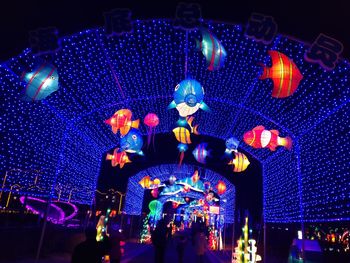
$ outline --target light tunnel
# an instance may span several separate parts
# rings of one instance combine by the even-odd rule
[[[201,83],[205,91],[205,101],[211,109],[211,113],[199,111],[195,114],[195,121],[201,129],[201,134],[224,140],[232,136],[238,137],[241,142],[239,147],[261,162],[263,175],[263,213],[265,222],[302,222],[350,220],[349,133],[350,66],[346,60],[341,60],[333,71],[327,71],[318,65],[305,61],[304,54],[310,45],[279,34],[270,45],[266,45],[245,37],[243,26],[207,21],[203,23],[220,39],[228,54],[225,66],[218,71],[208,72],[205,59],[195,48],[195,39],[200,37],[199,30],[187,31],[173,27],[171,20],[135,20],[133,32],[108,38],[102,28],[90,29],[61,39],[61,48],[51,58],[59,73],[59,89],[42,102],[28,102],[21,100],[20,92],[26,86],[19,80],[23,69],[33,70],[38,60],[29,49],[0,65],[0,87],[3,98],[0,103],[3,113],[0,120],[1,130],[0,154],[1,174],[8,176],[3,191],[11,191],[11,185],[19,184],[21,193],[36,196],[57,198],[59,192],[62,200],[70,199],[83,204],[90,204],[93,199],[104,153],[118,145],[119,140],[104,122],[119,108],[130,108],[136,118],[142,118],[149,112],[157,112],[160,122],[157,133],[171,133],[178,116],[176,110],[167,110],[175,87],[187,74]],[[258,80],[263,68],[258,63],[269,64],[268,50],[277,50],[284,53],[296,63],[304,77],[294,95],[283,100],[271,97],[272,84],[271,80]],[[258,125],[263,125],[267,130],[277,129],[282,137],[290,136],[294,142],[291,152],[281,147],[274,152],[267,149],[254,149],[244,143],[242,139],[243,134]],[[41,170],[35,189],[31,187],[36,174],[28,171]],[[146,130],[141,126],[142,133],[146,135]]]

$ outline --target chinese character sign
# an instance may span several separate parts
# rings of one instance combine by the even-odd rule
[[[176,10],[176,18],[174,24],[175,27],[180,27],[186,30],[190,30],[195,28],[199,26],[200,25],[201,13],[201,9],[199,4],[195,3],[179,3]]]
[[[132,31],[131,11],[128,9],[115,9],[111,11],[104,14],[105,18],[105,26],[106,34],[109,36],[116,35],[120,35],[124,33],[128,33]]]
[[[60,47],[59,44],[58,32],[56,28],[52,27],[48,27],[50,28],[41,28],[36,30],[29,33],[29,39],[31,47],[33,54],[39,55],[44,54],[48,54],[56,52]]]
[[[274,20],[273,17],[264,15],[263,14],[253,13],[250,18],[246,29],[245,34],[248,38],[252,38],[259,42],[263,42],[265,44],[270,44],[274,38],[277,32],[277,25]]]
[[[319,64],[327,70],[331,70],[334,69],[341,53],[343,50],[343,46],[341,42],[326,35],[320,34],[310,48],[305,54],[305,58],[308,62],[315,63]]]

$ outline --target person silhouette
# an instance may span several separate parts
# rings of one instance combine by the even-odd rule
[[[100,263],[102,259],[102,254],[100,246],[97,241],[96,238],[97,232],[96,228],[88,227],[85,232],[86,240],[77,245],[74,249],[72,256],[71,263]]]
[[[155,230],[153,231],[151,235],[151,239],[155,249],[155,262],[158,263],[163,263],[164,261],[165,252],[167,240],[167,226],[165,220],[166,219],[160,219],[158,223]]]

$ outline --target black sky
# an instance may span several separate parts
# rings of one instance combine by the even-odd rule
[[[0,31],[1,35],[0,48],[0,61],[4,61],[20,52],[29,45],[28,40],[28,32],[41,27],[55,26],[59,31],[61,36],[69,35],[84,29],[100,26],[104,23],[103,13],[115,8],[131,8],[134,19],[155,18],[174,18],[176,6],[179,1],[170,0],[162,1],[139,1],[131,0],[127,1],[95,0],[91,1],[73,0],[46,1],[38,0],[25,1],[13,0],[1,3],[0,12]],[[350,31],[348,15],[350,4],[345,0],[321,1],[308,1],[304,0],[288,1],[263,1],[259,0],[231,1],[216,0],[212,1],[194,1],[184,1],[185,2],[199,2],[202,8],[202,18],[207,19],[245,24],[252,12],[258,12],[274,16],[279,28],[279,32],[311,43],[321,32],[331,36],[342,42],[345,47],[343,57],[350,58]]]

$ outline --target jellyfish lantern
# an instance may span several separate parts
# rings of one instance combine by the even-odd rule
[[[148,148],[151,143],[152,140],[153,147],[154,149],[154,144],[155,130],[156,128],[159,124],[159,120],[158,116],[154,113],[149,113],[145,116],[144,121],[144,123],[147,127],[147,136],[148,134],[147,142],[147,146]]]

